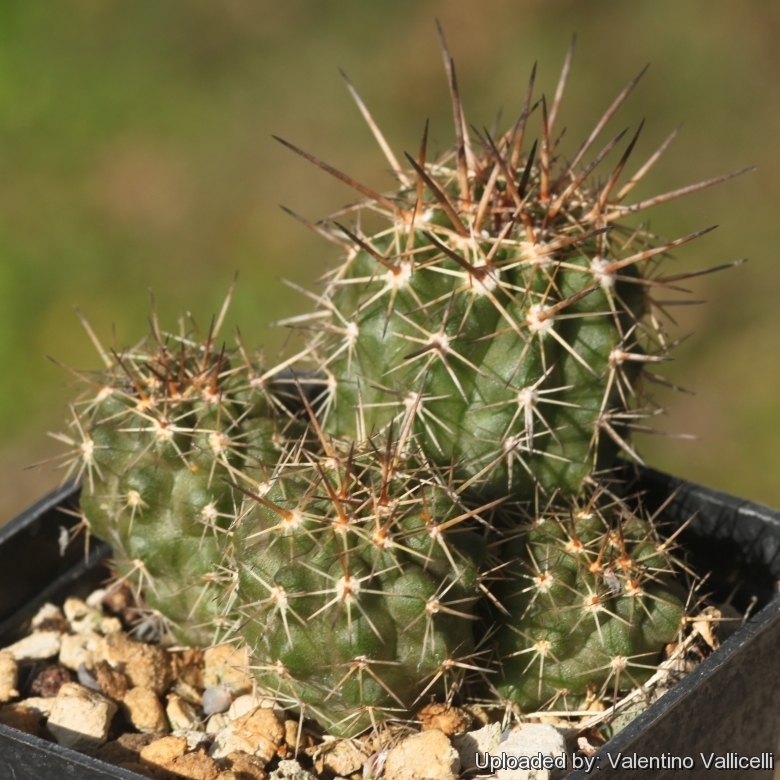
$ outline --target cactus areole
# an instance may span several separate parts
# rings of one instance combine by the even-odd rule
[[[598,149],[593,143],[642,75],[632,80],[569,159],[558,150],[558,116],[573,51],[569,51],[553,101],[533,97],[533,72],[519,116],[505,132],[468,129],[459,95],[455,67],[441,38],[454,115],[455,145],[438,159],[429,159],[427,124],[418,151],[399,163],[351,84],[346,82],[396,174],[398,190],[381,195],[284,140],[284,144],[359,191],[364,198],[339,218],[306,224],[344,250],[343,263],[331,272],[311,314],[286,321],[305,330],[305,345],[296,356],[271,369],[258,367],[240,343],[235,355],[215,346],[221,317],[206,339],[164,335],[154,319],[153,336],[133,351],[103,358],[107,369],[74,407],[70,460],[84,477],[85,524],[114,546],[118,575],[138,585],[179,641],[204,644],[228,639],[248,643],[258,684],[335,733],[351,735],[392,718],[405,719],[431,697],[501,703],[523,710],[576,708],[589,697],[613,697],[647,679],[685,622],[685,591],[673,578],[675,561],[638,496],[624,495],[618,467],[628,459],[639,460],[630,436],[657,412],[644,388],[671,345],[658,292],[675,291],[683,275],[663,275],[662,256],[711,229],[664,242],[630,217],[727,176],[630,204],[628,197],[674,136],[631,174],[627,169],[641,126],[622,148],[623,132]],[[597,180],[595,170],[615,147],[616,164]]]

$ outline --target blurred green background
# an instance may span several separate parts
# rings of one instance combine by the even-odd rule
[[[99,362],[72,309],[78,304],[103,340],[127,346],[146,333],[150,286],[167,327],[186,309],[205,327],[238,270],[239,282],[228,324],[275,359],[286,333],[266,327],[270,320],[308,309],[308,301],[279,282],[280,276],[308,285],[337,257],[334,249],[278,210],[280,202],[316,220],[353,199],[353,193],[272,141],[271,132],[283,136],[380,190],[393,187],[386,164],[338,76],[339,66],[351,77],[397,152],[416,148],[425,119],[431,118],[434,149],[451,144],[450,108],[433,19],[440,18],[456,60],[467,115],[477,128],[490,123],[502,107],[505,125],[517,115],[531,64],[539,60],[539,90],[551,95],[572,32],[580,38],[560,123],[568,128],[562,151],[570,153],[624,84],[648,61],[653,65],[604,136],[648,118],[634,158],[638,166],[681,121],[684,131],[635,195],[639,198],[755,163],[757,172],[646,213],[654,230],[672,238],[717,222],[719,230],[679,250],[675,267],[684,270],[750,257],[745,267],[694,280],[696,294],[706,305],[675,308],[678,336],[693,333],[662,371],[672,380],[697,392],[695,396],[658,390],[668,414],[655,420],[659,430],[695,434],[696,441],[644,435],[638,445],[652,465],[756,500],[780,506],[780,149],[780,3],[744,0],[586,0],[395,0],[391,3],[249,0],[37,0],[0,3],[0,521],[9,517],[59,480],[51,465],[23,472],[23,466],[62,451],[44,432],[62,428],[73,389],[69,375],[43,357],[48,354],[76,368],[98,368]]]

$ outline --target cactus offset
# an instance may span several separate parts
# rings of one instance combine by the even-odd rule
[[[479,514],[463,507],[435,472],[407,471],[399,461],[400,442],[391,442],[379,452],[370,447],[361,453],[329,447],[325,458],[295,447],[281,463],[262,495],[246,491],[250,508],[243,511],[235,532],[236,589],[234,607],[239,613],[243,636],[252,647],[259,683],[285,700],[303,706],[333,733],[354,734],[393,715],[402,718],[422,695],[439,694],[450,699],[460,686],[465,670],[474,668],[474,609],[479,596],[479,572],[485,556],[485,540],[474,530]]]
[[[508,542],[500,557],[512,562],[496,590],[497,599],[511,617],[496,615],[498,655],[502,662],[495,686],[501,697],[520,704],[525,711],[548,707],[560,700],[566,709],[580,707],[588,694],[602,696],[644,683],[655,671],[660,648],[675,640],[684,616],[685,590],[669,581],[674,567],[666,545],[659,540],[650,520],[643,519],[619,504],[600,506],[596,495],[584,508],[572,507],[568,513],[547,510],[532,521],[529,532]]]
[[[225,481],[240,472],[245,480],[261,482],[274,467],[286,435],[297,433],[295,420],[258,379],[248,359],[239,358],[234,367],[225,352],[214,348],[216,329],[204,340],[161,334],[155,316],[153,334],[133,349],[111,357],[100,347],[107,368],[99,377],[80,376],[91,388],[73,407],[72,433],[58,437],[74,447],[69,474],[79,463],[79,476],[85,475],[81,504],[88,530],[112,545],[119,577],[144,588],[146,604],[164,618],[178,641],[208,645],[216,639],[221,619],[220,565],[223,559],[222,536],[234,520],[234,491]]]

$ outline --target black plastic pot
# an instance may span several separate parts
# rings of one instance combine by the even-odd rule
[[[753,616],[697,668],[596,753],[598,770],[590,773],[578,768],[567,774],[567,780],[579,780],[588,777],[643,780],[679,777],[700,778],[712,776],[703,761],[711,755],[739,754],[726,759],[733,763],[720,777],[772,779],[771,769],[738,768],[738,757],[776,756],[780,739],[780,595],[776,592],[780,573],[780,512],[648,469],[636,472],[637,488],[645,492],[645,503],[659,508],[673,495],[660,516],[673,529],[692,519],[679,539],[699,573],[712,571],[706,590],[744,610],[754,604]],[[74,517],[59,510],[77,505],[79,489],[73,485],[54,491],[0,530],[0,647],[5,646],[24,630],[26,623],[44,602],[62,602],[66,595],[86,595],[103,581],[107,572],[101,562],[109,553],[108,546],[94,541],[85,560],[83,546],[72,544],[60,555],[62,532],[75,524]],[[66,777],[70,780],[138,780],[140,776],[10,728],[0,725],[0,779],[35,780]],[[692,757],[696,765],[691,770],[611,767],[613,762],[636,755],[638,765],[642,758]]]

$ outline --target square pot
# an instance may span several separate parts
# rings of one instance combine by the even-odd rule
[[[629,475],[651,509],[663,507],[659,518],[671,531],[690,521],[679,538],[698,572],[713,571],[706,588],[722,601],[731,596],[737,608],[755,607],[751,618],[700,665],[601,748],[595,755],[597,771],[571,770],[565,780],[583,780],[588,777],[641,780],[672,778],[683,772],[686,778],[709,778],[713,769],[705,766],[711,755],[724,756],[728,773],[721,776],[772,780],[773,771],[766,768],[780,741],[780,594],[776,591],[780,573],[780,512],[646,468],[632,469]],[[73,543],[61,554],[62,536],[77,520],[60,509],[77,507],[79,488],[73,483],[51,493],[0,529],[0,646],[10,644],[44,602],[61,603],[67,595],[85,596],[100,585],[108,573],[102,562],[111,554],[107,544],[93,540],[86,558],[82,545]],[[62,777],[74,780],[139,780],[140,776],[0,724],[0,777],[21,780]],[[694,760],[694,769],[642,768],[642,759],[655,758],[658,765],[689,757]],[[761,758],[764,767],[741,768],[739,760]],[[634,760],[633,769],[621,762]]]

